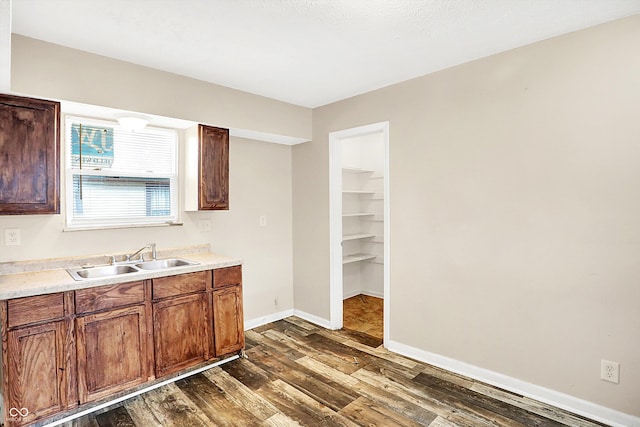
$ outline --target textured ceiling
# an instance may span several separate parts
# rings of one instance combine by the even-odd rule
[[[315,107],[482,57],[548,38],[640,12],[640,0],[13,0],[12,32],[19,34],[203,80],[308,107]]]

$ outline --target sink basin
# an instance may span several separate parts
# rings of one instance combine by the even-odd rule
[[[146,261],[140,261],[135,264],[131,263],[101,266],[97,267],[81,268],[67,268],[67,271],[73,279],[79,281],[83,280],[103,278],[116,276],[145,271],[154,271],[165,270],[177,267],[200,264],[198,262],[177,258],[170,258],[168,259],[162,259]]]
[[[135,266],[143,270],[158,270],[170,268],[190,265],[194,265],[198,264],[197,262],[176,258],[174,259],[165,259],[148,261],[135,264]]]
[[[72,277],[77,280],[99,278],[114,276],[137,272],[140,270],[132,266],[126,265],[111,265],[113,266],[94,267],[90,268],[68,269],[67,270]]]

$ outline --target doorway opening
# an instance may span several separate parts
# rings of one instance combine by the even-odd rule
[[[389,262],[389,122],[382,122],[355,128],[329,133],[330,163],[330,322],[333,329],[347,328],[358,330],[369,335],[387,339],[389,328],[390,285]],[[376,318],[376,312],[381,318],[365,324],[367,317]]]

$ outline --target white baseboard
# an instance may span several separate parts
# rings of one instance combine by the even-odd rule
[[[591,419],[605,423],[614,427],[640,427],[640,417],[627,414],[553,390],[542,387],[511,377],[456,360],[409,346],[389,339],[386,343],[389,350],[405,356],[487,383],[492,385],[554,406]]]
[[[294,315],[299,317],[305,320],[327,329],[332,329],[329,321],[327,320],[300,310],[292,309],[287,310],[252,319],[245,321],[244,328],[246,331],[275,321],[281,320]]]
[[[245,321],[244,327],[246,331],[263,325],[272,322],[284,319],[285,318],[294,315],[294,309],[287,310],[252,319]]]
[[[294,309],[294,315],[303,319],[309,322],[313,323],[326,329],[333,329],[329,320],[310,314],[300,310]]]
[[[383,292],[371,291],[364,290],[360,292],[364,295],[380,298],[384,298],[384,294]]]
[[[346,299],[356,296],[361,294],[364,295],[380,298],[384,298],[384,294],[383,292],[379,292],[363,290],[355,290],[357,291],[350,292],[350,293],[343,296],[343,300]]]

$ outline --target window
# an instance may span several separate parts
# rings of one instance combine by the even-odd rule
[[[67,227],[71,229],[146,225],[178,222],[177,172],[177,134],[175,130],[149,127],[139,131],[128,131],[115,122],[67,116],[65,120],[65,138],[67,150],[66,185],[67,194],[66,201]]]

